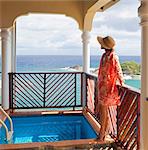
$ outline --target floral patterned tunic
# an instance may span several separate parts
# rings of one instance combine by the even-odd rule
[[[98,75],[98,102],[102,104],[103,105],[111,106],[116,105],[120,105],[120,97],[118,93],[118,89],[116,85],[116,84],[118,81],[121,86],[123,83],[123,76],[121,67],[119,61],[118,57],[115,53],[114,51],[110,52],[105,52],[102,57],[100,63],[100,65]]]

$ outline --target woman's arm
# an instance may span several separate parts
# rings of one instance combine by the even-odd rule
[[[119,80],[120,85],[123,85],[124,82],[122,69],[119,61],[119,58],[116,54],[114,60],[115,58],[115,71],[117,75],[117,79]]]

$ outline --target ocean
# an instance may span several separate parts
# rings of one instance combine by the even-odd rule
[[[61,56],[55,55],[21,55],[17,56],[17,67],[16,65],[17,72],[43,72],[54,71],[58,71],[62,70],[62,71],[66,70],[66,68],[72,67],[78,65],[82,66],[82,56],[75,56],[59,55]],[[134,61],[139,64],[140,64],[141,60],[141,57],[139,56],[119,56],[120,63],[122,63],[128,61]],[[91,68],[98,68],[99,63],[101,56],[91,56]],[[140,80],[126,80],[126,84],[138,88],[140,88]],[[0,71],[1,69],[1,57],[0,59]]]

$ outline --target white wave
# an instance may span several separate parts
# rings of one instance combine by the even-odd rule
[[[128,80],[133,78],[129,75],[124,74],[123,76],[124,80]]]

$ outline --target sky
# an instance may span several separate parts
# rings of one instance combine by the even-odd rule
[[[31,15],[19,17],[17,20],[17,55],[82,55],[82,41],[81,37],[82,31],[78,29],[78,23],[72,18],[68,17],[64,15],[60,15],[30,14]],[[90,49],[91,55],[101,55],[103,52],[103,50],[100,50],[100,46],[95,38],[98,36],[105,36],[109,35],[113,37],[116,41],[116,45],[115,50],[118,55],[130,55],[141,56],[141,50],[140,46],[141,40],[141,33],[139,24],[140,20],[137,13],[137,10],[140,4],[138,0],[120,0],[117,4],[113,6],[104,12],[97,12],[95,16],[93,21],[92,30],[90,33],[91,38],[90,41]]]

